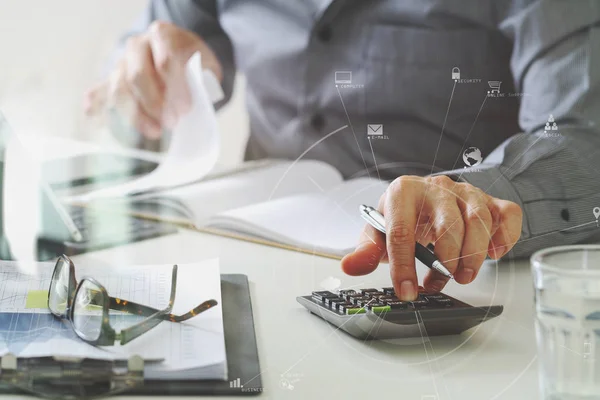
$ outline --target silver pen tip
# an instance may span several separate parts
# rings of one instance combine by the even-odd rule
[[[361,204],[360,206],[359,204],[359,209],[361,212],[366,211],[368,211],[369,208],[367,208],[369,207],[363,204]]]
[[[449,278],[452,280],[454,280],[454,278],[453,274],[449,274]]]

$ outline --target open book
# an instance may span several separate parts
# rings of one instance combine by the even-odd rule
[[[201,229],[209,228],[237,234],[307,251],[340,257],[353,250],[365,224],[359,213],[359,205],[364,204],[376,206],[388,183],[377,179],[364,177],[344,181],[340,173],[333,167],[323,162],[311,160],[294,161],[274,161],[268,165],[239,171],[229,175],[214,178],[190,185],[131,198],[128,205],[137,215],[146,216]]]

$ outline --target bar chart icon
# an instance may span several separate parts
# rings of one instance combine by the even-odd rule
[[[230,381],[230,388],[241,388],[244,386],[242,385],[241,384],[241,380],[242,379],[238,378],[237,379]]]

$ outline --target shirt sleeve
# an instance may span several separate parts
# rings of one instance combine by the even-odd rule
[[[111,66],[122,56],[124,42],[128,37],[145,32],[153,21],[158,20],[167,21],[194,32],[200,36],[215,53],[223,69],[223,77],[222,86],[225,98],[215,106],[219,108],[227,102],[231,97],[233,90],[235,74],[235,65],[232,45],[229,38],[219,23],[216,0],[150,0],[147,7],[129,32],[123,36],[119,46],[112,59]]]
[[[524,215],[521,239],[512,252],[513,257],[526,256],[543,247],[571,244],[598,240],[600,231],[593,213],[594,207],[600,207],[600,32],[598,28],[600,3],[595,0],[547,0],[532,2],[516,11],[508,10],[500,23],[500,29],[513,43],[511,68],[517,90],[523,93],[518,122],[523,132],[516,134],[492,152],[476,170],[450,171],[446,174],[475,185],[493,196],[515,202],[523,209]],[[551,114],[557,129],[545,129]]]

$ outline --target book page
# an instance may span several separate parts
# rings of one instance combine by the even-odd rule
[[[266,167],[238,173],[171,190],[158,196],[154,195],[141,199],[158,201],[164,205],[164,209],[157,212],[172,213],[176,220],[180,218],[185,221],[192,219],[196,226],[202,226],[206,224],[211,216],[229,210],[278,198],[304,193],[318,193],[323,188],[330,188],[338,186],[342,181],[341,174],[333,167],[323,162],[311,160],[302,160],[295,163],[288,161],[280,161]],[[179,201],[179,215],[177,215],[177,204],[173,204],[173,200]]]
[[[359,205],[363,204],[376,206],[380,197],[389,183],[370,178],[359,178],[344,183],[326,192],[317,192],[282,198],[229,211],[216,216],[211,219],[209,226],[247,234],[281,243],[299,247],[306,250],[313,250],[342,256],[353,250],[357,243],[365,223],[359,212]]]

